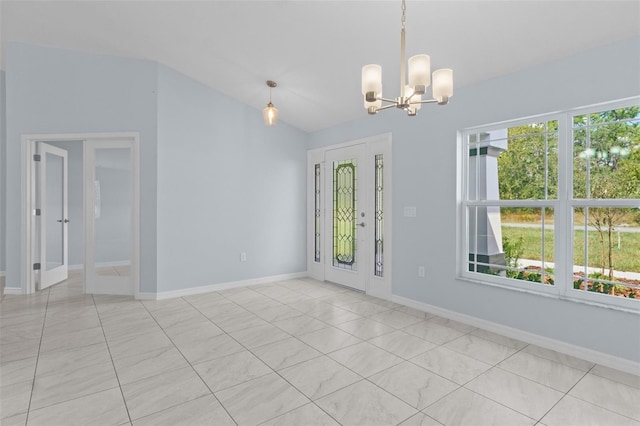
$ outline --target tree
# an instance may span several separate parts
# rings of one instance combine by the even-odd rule
[[[574,150],[573,173],[573,195],[575,199],[619,199],[640,198],[640,107],[636,106],[574,116],[573,123],[573,142]],[[498,158],[499,199],[508,200],[557,198],[558,176],[557,136],[558,121],[549,121],[508,128],[508,148]],[[623,217],[628,217],[631,209],[603,206],[582,211],[587,222],[596,229],[599,237],[602,276],[609,269],[608,279],[613,281],[615,265],[614,237],[616,227],[620,225]],[[636,221],[640,224],[640,209]]]
[[[574,198],[595,199],[615,199],[640,198],[640,107],[630,107],[574,117],[574,165],[573,170]],[[609,269],[608,277],[609,281],[614,281],[614,237],[615,227],[619,225],[622,217],[629,213],[629,209],[610,207],[584,209],[586,219],[598,232],[601,251],[601,274],[605,275],[605,266]]]
[[[508,149],[498,157],[498,174],[500,199],[507,200],[517,200],[555,198],[557,191],[557,171],[558,167],[557,154],[557,133],[558,125],[557,120],[508,128]]]

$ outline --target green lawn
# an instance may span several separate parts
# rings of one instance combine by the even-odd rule
[[[621,247],[617,247],[618,233],[614,234],[614,271],[640,272],[640,233],[620,233]],[[520,258],[536,260],[541,260],[541,245],[542,241],[540,229],[502,226],[503,239],[507,238],[511,241],[515,241],[522,237],[524,242],[523,246],[524,252]],[[601,268],[601,250],[597,231],[588,231],[588,237],[589,267]],[[574,231],[574,265],[583,265],[584,231]],[[553,243],[554,235],[552,230],[546,230],[545,235],[545,261],[554,262],[554,250]],[[607,255],[607,243],[605,239],[605,255]]]

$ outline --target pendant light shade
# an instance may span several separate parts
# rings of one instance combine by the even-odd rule
[[[381,93],[382,89],[382,66],[375,64],[369,64],[362,67],[362,94],[365,95],[369,92],[373,92],[377,94]]]
[[[453,78],[451,69],[441,69],[433,72],[433,97],[440,103],[446,103],[449,98],[453,96]]]
[[[266,108],[263,109],[263,117],[265,125],[270,126],[274,126],[277,122],[279,111],[271,102],[269,102]]]
[[[266,83],[269,88],[270,92],[270,98],[267,107],[263,109],[263,117],[265,125],[272,126],[276,124],[278,119],[279,111],[273,104],[271,101],[271,92],[272,88],[277,87],[277,82],[269,80]]]
[[[422,54],[420,55],[415,55],[408,60],[408,72],[409,86],[413,87],[420,86],[428,87],[431,83],[430,59],[429,55]]]

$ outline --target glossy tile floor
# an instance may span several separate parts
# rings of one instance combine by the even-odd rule
[[[32,296],[6,296],[1,305],[1,425],[13,425],[273,425],[492,425],[640,425],[640,378],[508,338],[325,283],[301,279],[162,301],[142,302],[123,297],[82,295],[80,279],[75,278]]]

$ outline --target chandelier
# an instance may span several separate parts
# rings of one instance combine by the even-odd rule
[[[439,105],[446,105],[453,94],[453,81],[451,69],[439,69],[433,72],[433,78],[431,78],[429,55],[422,54],[411,57],[408,61],[408,85],[406,81],[405,26],[406,3],[402,0],[401,39],[400,84],[400,96],[394,99],[382,98],[382,66],[375,64],[365,65],[362,69],[362,93],[364,97],[364,105],[370,115],[374,115],[379,111],[394,107],[405,110],[408,116],[415,116],[423,103],[435,103]],[[423,100],[422,96],[433,81],[432,99]],[[388,104],[382,106],[383,101]]]

